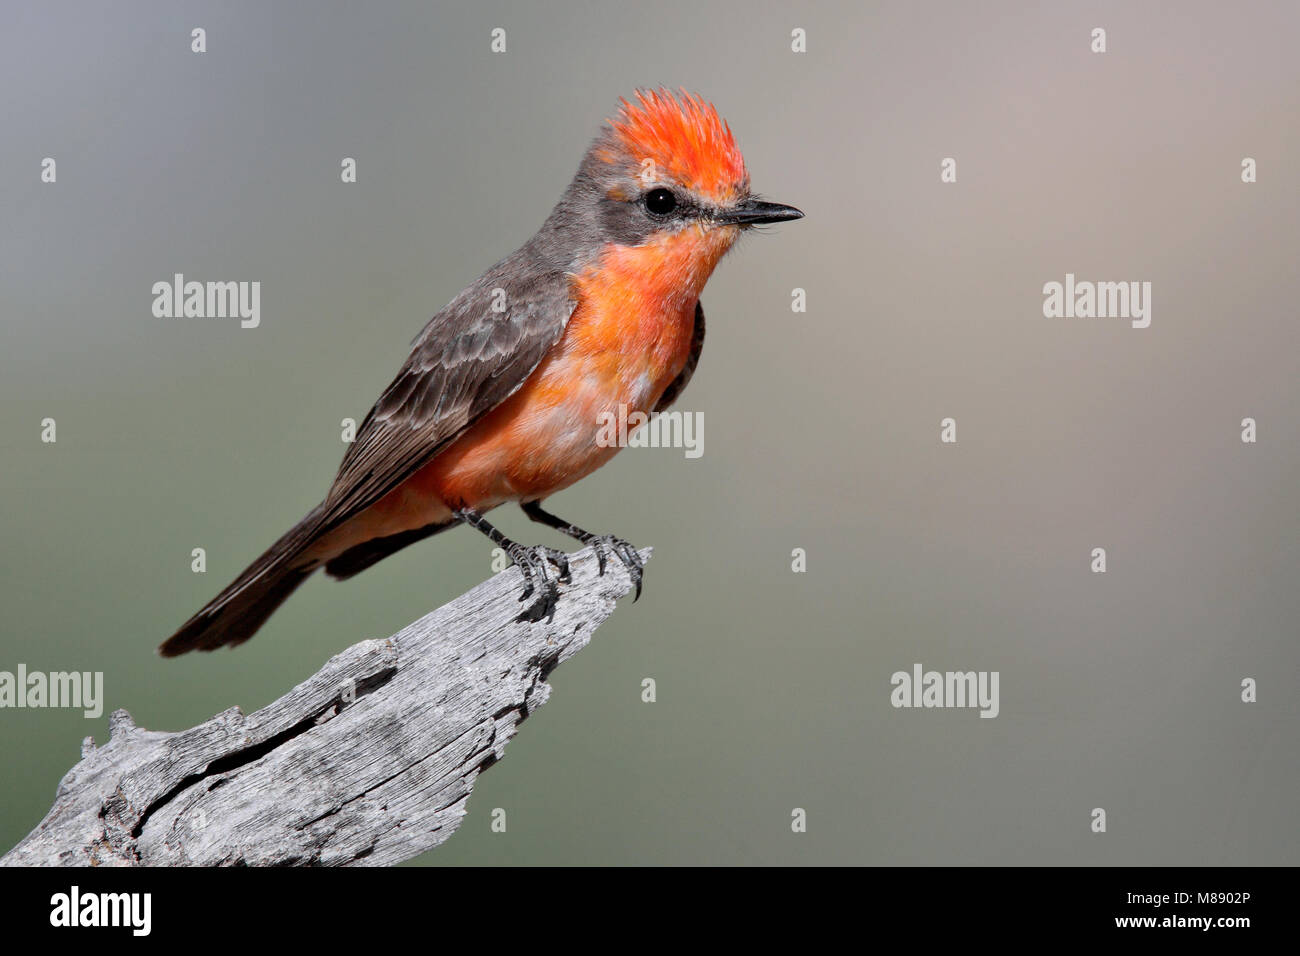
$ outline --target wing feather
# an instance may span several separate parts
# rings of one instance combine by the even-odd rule
[[[698,364],[705,337],[705,319],[701,303],[697,299],[691,351],[682,372],[666,388],[654,410],[657,413],[669,407],[679,396],[691,379]]]
[[[370,506],[423,466],[475,422],[519,388],[561,336],[576,304],[567,275],[555,271],[523,281],[508,278],[521,270],[507,259],[450,303],[430,321],[414,341],[411,355],[364,419],[323,504],[321,530],[336,526]],[[492,309],[498,303],[505,305],[502,311]]]

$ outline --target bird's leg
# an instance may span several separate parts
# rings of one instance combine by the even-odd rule
[[[528,518],[553,528],[560,532],[594,548],[598,558],[600,574],[605,572],[607,553],[612,553],[626,566],[635,586],[634,602],[640,597],[644,565],[636,548],[627,541],[610,534],[599,535],[591,533],[544,510],[536,500],[520,505]]]
[[[525,546],[508,538],[476,511],[468,507],[453,512],[453,517],[483,533],[495,544],[502,548],[514,564],[519,567],[526,585],[519,599],[523,601],[537,592],[537,600],[519,616],[518,620],[538,621],[544,616],[552,620],[559,594],[558,583],[568,583],[571,579],[568,557],[564,552],[542,546]],[[554,565],[558,574],[553,578],[549,571],[548,563]]]

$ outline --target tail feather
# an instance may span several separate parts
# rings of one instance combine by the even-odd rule
[[[346,580],[411,544],[452,527],[459,523],[454,521],[430,524],[423,527],[402,532],[358,544],[328,561],[325,565],[326,574],[338,580]]]
[[[318,507],[278,540],[227,587],[192,617],[159,647],[159,653],[165,657],[174,657],[192,650],[211,651],[225,645],[238,645],[251,638],[269,617],[316,568],[318,564],[293,561],[319,536],[322,508]]]

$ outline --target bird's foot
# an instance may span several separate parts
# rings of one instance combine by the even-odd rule
[[[513,563],[519,567],[524,578],[525,587],[518,600],[522,602],[536,595],[532,604],[517,617],[517,621],[537,622],[544,618],[553,620],[559,594],[559,584],[567,584],[572,580],[568,557],[564,552],[542,546],[525,546],[516,544],[506,550]]]
[[[596,552],[601,576],[605,573],[608,556],[612,555],[620,560],[626,568],[635,586],[634,604],[641,594],[644,563],[635,547],[629,542],[610,534],[590,535],[587,542]]]
[[[604,575],[610,554],[616,557],[625,565],[635,586],[634,602],[641,595],[644,564],[636,548],[629,542],[610,534],[593,534],[544,510],[538,501],[523,503],[522,509],[530,519],[548,526],[593,548],[597,555],[600,575]]]

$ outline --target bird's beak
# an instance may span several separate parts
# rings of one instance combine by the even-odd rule
[[[745,226],[802,219],[805,213],[792,206],[753,199],[748,199],[736,206],[722,212],[715,218],[718,223]]]

